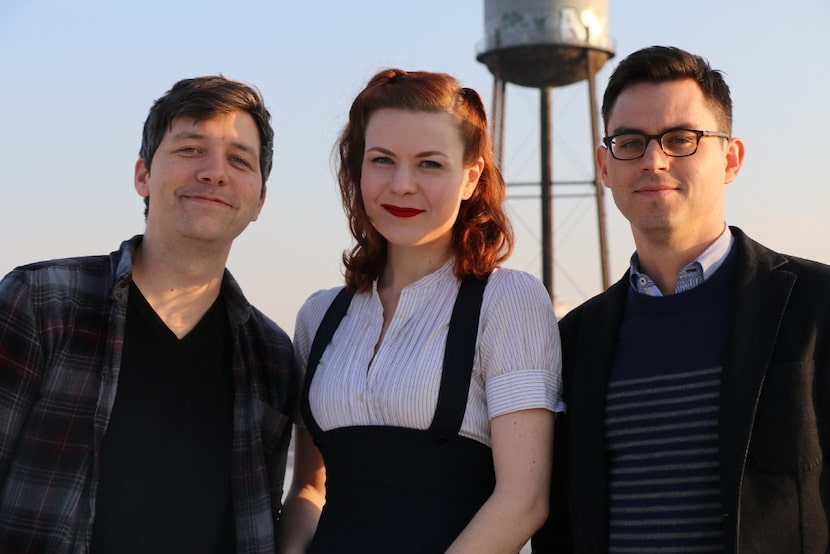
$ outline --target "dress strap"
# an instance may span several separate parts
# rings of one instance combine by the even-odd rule
[[[476,347],[481,305],[484,291],[489,275],[481,279],[467,277],[462,282],[454,306],[449,325],[436,411],[429,429],[438,443],[458,434],[465,414]],[[323,433],[314,419],[310,409],[309,394],[311,383],[322,355],[346,312],[355,292],[344,289],[338,293],[325,314],[312,343],[306,370],[301,401],[301,411],[305,425],[314,437]]]
[[[458,435],[466,410],[477,340],[480,311],[485,287],[490,274],[481,279],[467,277],[462,282],[455,302],[448,329],[441,381],[435,415],[429,429],[434,435],[435,440],[440,442],[448,437]]]
[[[301,399],[301,411],[304,422],[312,436],[318,436],[322,431],[314,419],[310,409],[309,398],[309,392],[311,383],[322,355],[330,342],[343,317],[344,318],[355,292],[344,287],[337,295],[328,308],[315,335],[309,354]]]

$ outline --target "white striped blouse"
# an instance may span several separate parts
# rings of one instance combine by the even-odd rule
[[[449,320],[460,283],[453,273],[453,259],[444,266],[403,289],[392,321],[373,359],[373,353],[382,327],[382,307],[375,283],[371,291],[356,294],[347,312],[320,361],[310,391],[310,404],[318,425],[324,430],[349,426],[384,425],[427,430],[431,422],[436,406]],[[478,337],[467,407],[460,434],[490,446],[490,419],[507,413],[532,408],[565,411],[561,398],[561,356],[558,329],[549,296],[537,278],[520,271],[499,268],[491,275],[483,297]],[[297,316],[294,345],[303,375],[313,337],[325,312],[340,288],[318,291],[306,301]]]

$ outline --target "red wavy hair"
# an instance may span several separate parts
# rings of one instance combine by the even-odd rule
[[[398,69],[386,69],[374,75],[352,103],[348,121],[337,144],[338,156],[337,172],[343,207],[348,217],[350,230],[355,240],[353,248],[343,254],[346,286],[354,290],[366,290],[379,277],[387,258],[387,241],[372,225],[366,213],[360,189],[361,173],[365,147],[365,132],[370,117],[377,110],[387,108],[430,113],[447,113],[456,116],[464,148],[464,165],[468,166],[483,158],[484,167],[475,190],[469,199],[462,201],[458,216],[452,230],[452,247],[455,258],[455,274],[461,279],[468,276],[481,277],[489,273],[509,256],[513,248],[513,231],[503,207],[506,190],[505,182],[493,159],[491,140],[487,130],[486,112],[480,97],[473,89],[462,87],[456,79],[448,74],[418,71],[409,72]]]

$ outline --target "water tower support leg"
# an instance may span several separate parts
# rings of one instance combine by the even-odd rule
[[[610,285],[610,273],[608,263],[608,254],[604,202],[604,189],[601,179],[599,166],[596,162],[596,156],[592,156],[595,160],[594,169],[594,181],[596,200],[600,257],[601,265],[601,273],[603,289],[607,289]],[[586,51],[587,74],[589,98],[589,106],[591,118],[593,147],[595,153],[600,144],[599,121],[595,84],[595,74],[592,64],[592,55],[591,51]]]
[[[552,299],[554,298],[553,249],[553,235],[552,146],[552,135],[551,114],[552,92],[551,87],[542,87],[540,93],[541,177],[542,259],[542,280]]]

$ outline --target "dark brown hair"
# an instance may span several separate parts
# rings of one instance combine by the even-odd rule
[[[620,62],[610,78],[603,97],[602,112],[606,132],[611,113],[617,99],[624,89],[632,85],[642,83],[658,83],[691,79],[696,81],[723,128],[718,130],[732,134],[732,102],[729,88],[720,71],[712,69],[707,60],[675,47],[659,46],[651,46],[634,52]]]

